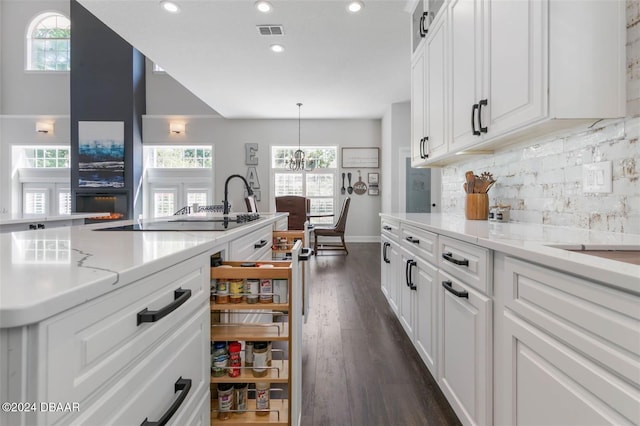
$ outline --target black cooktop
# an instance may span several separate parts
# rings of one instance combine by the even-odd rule
[[[199,217],[180,218],[168,220],[147,222],[141,222],[134,224],[111,227],[96,229],[98,231],[225,231],[233,229],[246,224],[252,221],[259,219],[259,215],[255,214],[240,214],[236,216],[224,218],[220,217],[215,218]]]

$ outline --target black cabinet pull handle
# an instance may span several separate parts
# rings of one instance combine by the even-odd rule
[[[423,38],[427,35],[426,34],[424,31],[424,23],[425,19],[424,12],[423,14],[420,18],[419,27],[419,33],[422,39]]]
[[[36,230],[37,228],[36,224],[29,224],[29,230]]]
[[[301,252],[298,256],[298,261],[308,261],[310,258],[314,253],[313,249],[309,248],[301,248]]]
[[[409,272],[409,266],[410,260],[407,260],[405,266],[405,280],[406,286],[410,286],[409,281],[410,283]]]
[[[386,225],[382,227],[384,228],[383,229],[388,231],[392,231],[392,227]]]
[[[383,247],[383,259],[385,263],[390,263],[390,261],[387,256],[387,249],[390,245],[390,243],[388,242],[384,242]]]
[[[172,312],[186,302],[191,296],[191,290],[180,288],[174,291],[174,301],[162,308],[156,311],[150,311],[146,308],[137,314],[137,325],[148,322],[155,322],[159,320]]]
[[[408,241],[415,244],[419,244],[420,240],[418,239],[413,238],[415,237],[409,236],[408,237],[404,238]]]
[[[457,265],[464,266],[469,266],[469,261],[466,259],[459,260],[454,258],[451,252],[447,252],[442,254],[442,257],[446,260]]]
[[[484,99],[479,102],[478,115],[478,120],[480,131],[480,132],[485,133],[487,133],[488,129],[487,127],[483,127],[482,124],[482,107],[488,105],[488,99]]]
[[[442,286],[448,291],[458,297],[463,298],[467,298],[468,300],[468,292],[463,290],[464,291],[458,291],[454,289],[453,289],[451,281],[442,281]]]
[[[421,158],[424,159],[428,158],[429,157],[428,150],[426,144],[429,140],[429,136],[425,137],[421,140],[421,145],[420,149],[421,153]]]
[[[254,248],[256,248],[256,249],[264,247],[267,243],[267,240],[260,240],[260,242],[254,244]]]
[[[180,395],[172,404],[169,408],[158,421],[149,421],[147,417],[141,424],[141,426],[164,426],[177,411],[180,407],[186,398],[191,388],[192,384],[192,379],[183,379],[181,376],[177,381],[174,386],[174,393],[181,391]]]
[[[428,12],[423,12],[423,14],[421,20],[421,33],[423,34],[422,37],[425,37],[428,33],[428,26],[426,25],[428,16]]]
[[[37,224],[37,229],[45,229],[45,225],[43,224]]]
[[[411,290],[417,290],[417,287],[413,282],[411,278],[411,273],[413,266],[417,266],[417,262],[414,260],[409,260],[407,261],[408,269],[408,285]]]
[[[481,134],[480,131],[476,130],[475,123],[475,113],[479,108],[479,104],[473,104],[472,108],[471,117],[471,123],[472,131],[473,135],[478,136]]]

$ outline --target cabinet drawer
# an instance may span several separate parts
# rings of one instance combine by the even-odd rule
[[[252,261],[266,259],[270,258],[272,241],[272,225],[268,225],[237,239],[230,242],[229,247],[230,254],[228,259],[235,260],[243,260]],[[264,254],[266,253],[270,254],[267,256]]]
[[[204,396],[209,394],[209,366],[210,362],[209,323],[209,312],[207,303],[201,303],[197,311],[155,349],[145,356],[125,377],[118,381],[116,385],[102,393],[100,399],[88,407],[82,406],[81,416],[64,419],[64,424],[83,425],[95,425],[108,423],[119,425],[139,425],[146,419],[157,422],[181,396],[186,393],[183,401],[169,421],[169,425],[193,424],[186,421],[198,410],[202,411],[201,403]],[[179,389],[177,383],[180,378],[191,380],[190,388]]]
[[[504,292],[505,306],[548,333],[567,343],[611,370],[633,382],[636,386],[640,386],[640,297],[620,291],[574,276],[551,270],[516,259],[508,257],[505,260],[505,275],[508,279],[501,288]]]
[[[401,227],[401,244],[411,252],[417,256],[433,264],[438,264],[436,255],[437,249],[437,241],[438,237],[436,234],[408,225],[403,224]]]
[[[200,303],[208,301],[209,289],[209,258],[202,256],[189,260],[143,279],[135,283],[46,321],[42,325],[43,333],[39,344],[42,348],[40,362],[42,379],[38,394],[40,401],[75,401],[84,406],[97,398],[96,392],[107,383],[113,383],[124,369],[147,355],[151,348],[163,340],[177,327],[189,318]],[[154,322],[144,322],[138,325],[138,314],[145,309],[156,311],[168,306],[175,305],[185,299],[183,303],[165,316]],[[178,289],[190,291],[190,296],[184,295],[176,298]]]
[[[487,249],[471,244],[443,236],[439,237],[439,251],[438,255],[440,268],[448,272],[468,285],[472,286],[490,296],[492,289],[492,252]]]
[[[399,237],[400,233],[400,227],[399,222],[385,218],[381,218],[381,234],[385,235],[391,239],[397,241]]]

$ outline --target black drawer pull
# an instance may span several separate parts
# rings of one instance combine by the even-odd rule
[[[254,248],[256,248],[256,249],[264,247],[267,243],[267,240],[260,240],[259,242],[254,244]]]
[[[420,240],[418,239],[413,238],[415,237],[409,236],[408,237],[404,238],[408,241],[415,244],[419,244]]]
[[[180,288],[174,291],[174,301],[173,301],[164,307],[156,311],[150,311],[146,308],[137,314],[137,325],[148,322],[155,322],[159,320],[172,312],[186,302],[191,296],[191,290]]]
[[[180,391],[182,392],[179,397],[175,400],[169,408],[164,414],[158,421],[149,421],[147,417],[141,424],[141,426],[164,426],[177,411],[180,407],[186,398],[191,388],[192,384],[192,379],[183,379],[181,376],[177,381],[174,386],[174,392],[176,393]]]
[[[448,291],[458,297],[463,298],[467,298],[468,300],[468,292],[463,290],[464,291],[456,291],[452,286],[452,282],[450,281],[442,281],[442,286]]]
[[[301,248],[301,252],[298,256],[298,261],[308,261],[313,254],[314,254],[314,250],[310,248]]]
[[[454,258],[451,252],[447,252],[442,254],[442,257],[446,260],[457,265],[464,266],[469,266],[469,261],[466,259],[459,260]]]
[[[387,231],[392,231],[392,227],[386,225],[382,227],[384,228],[383,229]]]

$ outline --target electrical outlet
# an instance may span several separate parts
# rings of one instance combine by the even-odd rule
[[[592,163],[583,165],[583,193],[612,193],[612,165],[611,161],[602,161],[604,162]]]

